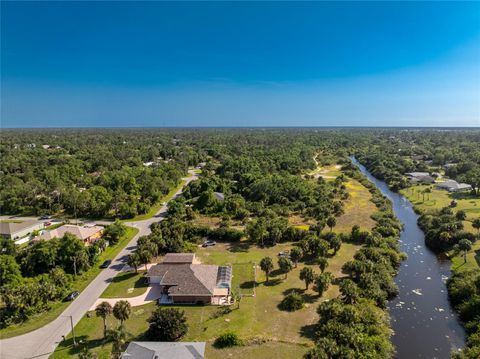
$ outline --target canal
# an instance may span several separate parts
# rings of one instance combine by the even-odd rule
[[[409,258],[403,262],[395,279],[399,289],[399,296],[391,301],[388,306],[391,318],[391,323],[394,333],[392,339],[397,351],[396,358],[400,359],[423,358],[450,358],[450,352],[463,347],[465,343],[465,337],[464,330],[449,303],[446,285],[446,280],[450,274],[450,260],[440,258],[426,247],[424,239],[424,234],[417,224],[418,215],[414,212],[412,204],[403,196],[390,190],[385,182],[377,179],[362,165],[353,157],[352,161],[360,170],[392,203],[395,214],[404,227],[400,237],[400,249],[407,254]]]

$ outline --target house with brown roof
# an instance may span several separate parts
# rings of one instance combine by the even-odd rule
[[[213,304],[218,305],[230,303],[231,295],[231,282],[232,274],[231,267],[227,266],[208,265],[202,264],[197,260],[194,254],[186,253],[180,253],[178,254],[170,253],[165,256],[164,261],[153,266],[148,270],[147,277],[151,285],[160,285],[162,294],[159,300],[159,304]]]
[[[52,230],[48,231],[44,231],[36,240],[49,240],[55,238],[59,238],[63,237],[67,233],[69,233],[84,241],[86,245],[92,244],[101,237],[103,232],[104,228],[100,226],[96,226],[84,227],[76,225],[71,225],[67,224]]]

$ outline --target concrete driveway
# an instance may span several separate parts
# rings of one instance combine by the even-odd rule
[[[166,203],[154,217],[146,220],[126,223],[127,225],[138,228],[139,232],[131,241],[113,260],[111,266],[101,271],[98,275],[65,310],[58,318],[43,327],[23,335],[6,339],[0,341],[0,358],[5,359],[32,358],[48,358],[62,339],[62,336],[67,336],[71,331],[70,319],[71,317],[75,326],[89,309],[90,310],[103,292],[113,279],[125,266],[128,255],[134,251],[139,237],[150,233],[150,225],[155,222],[162,220],[167,208]],[[198,174],[189,171],[190,176],[185,179],[185,185],[198,178]],[[183,192],[183,188],[177,192],[173,198],[175,198]]]
[[[89,310],[94,310],[97,306],[99,304],[103,302],[108,302],[113,306],[119,301],[124,300],[129,302],[133,308],[135,306],[140,306],[149,303],[158,299],[161,297],[161,290],[159,285],[149,285],[146,291],[142,295],[134,297],[124,298],[98,298]]]

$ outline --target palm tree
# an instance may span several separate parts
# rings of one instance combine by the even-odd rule
[[[140,263],[145,265],[145,270],[147,270],[147,264],[151,261],[152,257],[152,253],[150,252],[146,249],[141,249],[143,250],[137,251],[137,254],[139,258]]]
[[[333,228],[336,224],[336,218],[332,216],[328,218],[326,222],[327,226],[330,228],[330,232],[332,232]]]
[[[107,333],[106,322],[106,318],[107,316],[112,314],[112,307],[109,302],[103,301],[105,302],[102,302],[95,308],[96,316],[101,317],[103,318],[104,328],[104,338],[106,337]]]
[[[280,257],[278,261],[278,264],[280,269],[285,275],[285,279],[287,278],[288,272],[290,272],[292,270],[293,266],[293,264],[291,260],[285,257]]]
[[[359,291],[357,285],[353,281],[349,279],[344,279],[340,284],[340,290],[342,297],[343,301],[347,304],[354,304],[357,300],[359,296]]]
[[[273,269],[274,268],[272,258],[268,257],[264,257],[260,262],[260,266],[261,270],[265,272],[266,278],[266,283],[268,283],[269,279],[269,274]]]
[[[138,267],[141,263],[140,264],[140,259],[137,253],[133,253],[128,256],[127,261],[128,266],[129,266],[135,269],[135,273],[138,273]]]
[[[472,244],[469,240],[465,239],[463,239],[459,241],[458,246],[459,250],[463,251],[464,261],[465,264],[467,260],[466,255],[467,257],[467,252],[471,250],[472,246]]]
[[[120,300],[114,305],[113,310],[113,314],[116,319],[120,320],[121,325],[123,328],[123,322],[129,318],[131,311],[131,306],[129,302],[125,300]]]
[[[480,234],[480,218],[477,218],[472,221],[472,227],[476,229],[477,230],[477,234]]]
[[[308,290],[309,285],[314,281],[315,275],[311,267],[304,267],[300,272],[299,278],[304,281],[306,286],[306,290]]]
[[[121,326],[116,329],[110,331],[109,334],[109,338],[112,342],[112,358],[116,359],[120,357],[123,351],[123,347],[125,346],[126,340],[126,333],[123,327]]]
[[[302,249],[298,247],[294,247],[290,252],[290,256],[296,268],[297,266],[298,261],[302,258],[303,254]]]
[[[327,258],[323,257],[319,257],[317,260],[321,273],[323,273],[327,266],[328,266],[328,262]]]
[[[316,291],[319,293],[319,296],[322,296],[325,291],[327,290],[331,283],[334,277],[332,273],[328,272],[318,274],[315,278]]]

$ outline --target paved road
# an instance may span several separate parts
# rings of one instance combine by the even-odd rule
[[[150,233],[150,225],[155,222],[162,220],[163,216],[167,209],[165,204],[153,218],[142,221],[132,222],[126,223],[127,225],[138,228],[139,232],[123,250],[116,257],[109,268],[105,269],[85,288],[77,299],[71,303],[62,314],[57,319],[41,328],[26,334],[11,338],[5,339],[0,341],[0,356],[2,359],[35,358],[48,358],[62,339],[62,336],[67,336],[71,331],[70,317],[72,319],[75,326],[100,296],[112,280],[122,269],[125,263],[127,256],[135,249],[137,241],[139,237]],[[192,171],[186,181],[187,184],[199,176]],[[182,193],[182,189],[176,193],[174,198]]]

